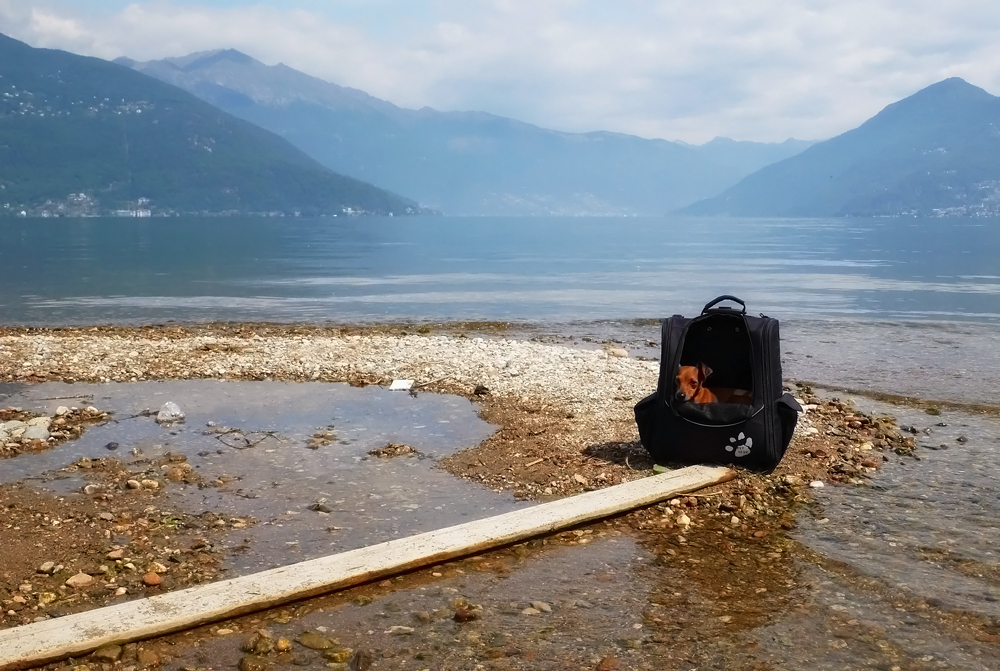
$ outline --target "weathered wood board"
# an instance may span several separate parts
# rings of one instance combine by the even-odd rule
[[[732,479],[734,472],[724,467],[693,466],[451,527],[231,579],[4,630],[0,630],[0,671],[26,668],[69,657],[83,655],[105,644],[135,641],[185,629],[390,576],[405,571],[505,545],[652,504],[680,494]]]

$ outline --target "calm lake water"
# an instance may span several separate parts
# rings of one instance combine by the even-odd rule
[[[1000,391],[1000,221],[951,219],[846,219],[802,220],[651,218],[503,218],[423,217],[300,220],[250,218],[5,220],[0,225],[0,325],[60,325],[218,321],[355,322],[474,320],[511,320],[541,325],[552,332],[625,342],[635,355],[656,356],[655,348],[641,349],[659,333],[649,318],[697,313],[705,302],[725,292],[745,298],[752,313],[763,312],[781,319],[786,376],[829,384],[952,400],[996,402]]]
[[[733,293],[747,300],[752,309],[788,319],[889,319],[1000,322],[1000,220],[894,219],[779,220],[656,218],[492,218],[424,217],[299,220],[254,218],[7,220],[0,223],[0,323],[30,325],[236,320],[361,322],[365,321],[498,319],[552,322],[659,317],[674,313],[690,314],[717,294]]]

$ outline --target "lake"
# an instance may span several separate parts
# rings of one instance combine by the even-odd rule
[[[1000,320],[1000,221],[956,219],[839,219],[803,220],[651,218],[511,218],[423,217],[415,218],[329,218],[313,220],[269,218],[73,219],[4,220],[0,225],[0,323],[33,325],[235,320],[345,322],[400,320],[520,320],[551,322],[582,320],[652,318],[694,311],[715,295],[732,292],[748,301],[752,310],[792,319],[885,319],[996,322]]]
[[[677,313],[691,316],[714,296],[731,292],[747,301],[751,313],[763,312],[781,319],[786,376],[848,387],[952,400],[994,402],[1000,388],[1000,221],[973,219],[860,219],[524,218],[422,217],[414,218],[216,218],[5,220],[0,226],[0,324],[34,326],[229,321],[343,323],[464,320],[508,320],[541,325],[551,332],[633,343],[633,354],[656,356],[655,347],[641,352],[642,342],[658,339],[658,328],[647,320]]]

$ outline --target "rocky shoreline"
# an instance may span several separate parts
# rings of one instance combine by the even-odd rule
[[[317,381],[388,385],[393,379],[414,379],[413,393],[434,392],[459,394],[477,402],[482,418],[498,426],[498,432],[479,445],[444,459],[440,465],[457,476],[527,499],[546,500],[648,476],[654,466],[637,440],[631,406],[655,388],[659,364],[634,358],[611,344],[595,351],[501,338],[495,333],[456,326],[449,333],[401,334],[388,329],[261,329],[226,326],[217,328],[6,330],[0,334],[0,382],[29,384],[42,381],[90,382],[198,379]],[[867,416],[845,402],[820,400],[807,385],[789,387],[806,407],[787,457],[773,474],[742,473],[732,482],[636,512],[608,524],[633,535],[664,561],[683,568],[687,578],[711,591],[736,582],[754,587],[729,596],[727,623],[742,629],[758,625],[769,608],[778,608],[791,589],[794,554],[785,532],[794,526],[796,510],[810,502],[812,490],[832,481],[862,485],[892,454],[908,456],[915,446],[890,417]],[[190,520],[155,506],[160,487],[184,486],[183,463],[131,464],[110,457],[95,463],[66,465],[99,476],[77,504],[89,508],[77,517],[85,525],[109,527],[107,537],[81,544],[78,562],[67,552],[57,560],[64,571],[42,572],[59,538],[40,532],[56,515],[57,502],[34,501],[30,519],[19,518],[18,505],[37,495],[21,483],[2,488],[8,511],[0,541],[20,547],[30,537],[33,548],[22,548],[23,560],[0,578],[5,627],[50,616],[214,578],[219,559],[207,537],[214,528],[254,523],[250,520]],[[161,537],[142,548],[117,547],[109,540],[113,532],[138,525],[160,530]],[[24,441],[6,442],[10,458],[24,450],[50,449],[74,434]],[[97,422],[108,420],[98,409],[62,413]],[[145,580],[160,567],[170,568],[168,581]],[[15,421],[32,420],[22,410],[0,410]],[[711,635],[691,614],[691,631]],[[66,583],[80,574],[91,577],[86,586]],[[686,617],[671,613],[671,628]],[[667,623],[666,614],[648,618]]]

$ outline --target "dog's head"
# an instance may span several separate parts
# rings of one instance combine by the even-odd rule
[[[692,400],[698,393],[703,386],[705,380],[713,370],[703,363],[700,363],[696,366],[681,366],[677,376],[677,387],[676,396],[678,400]]]

